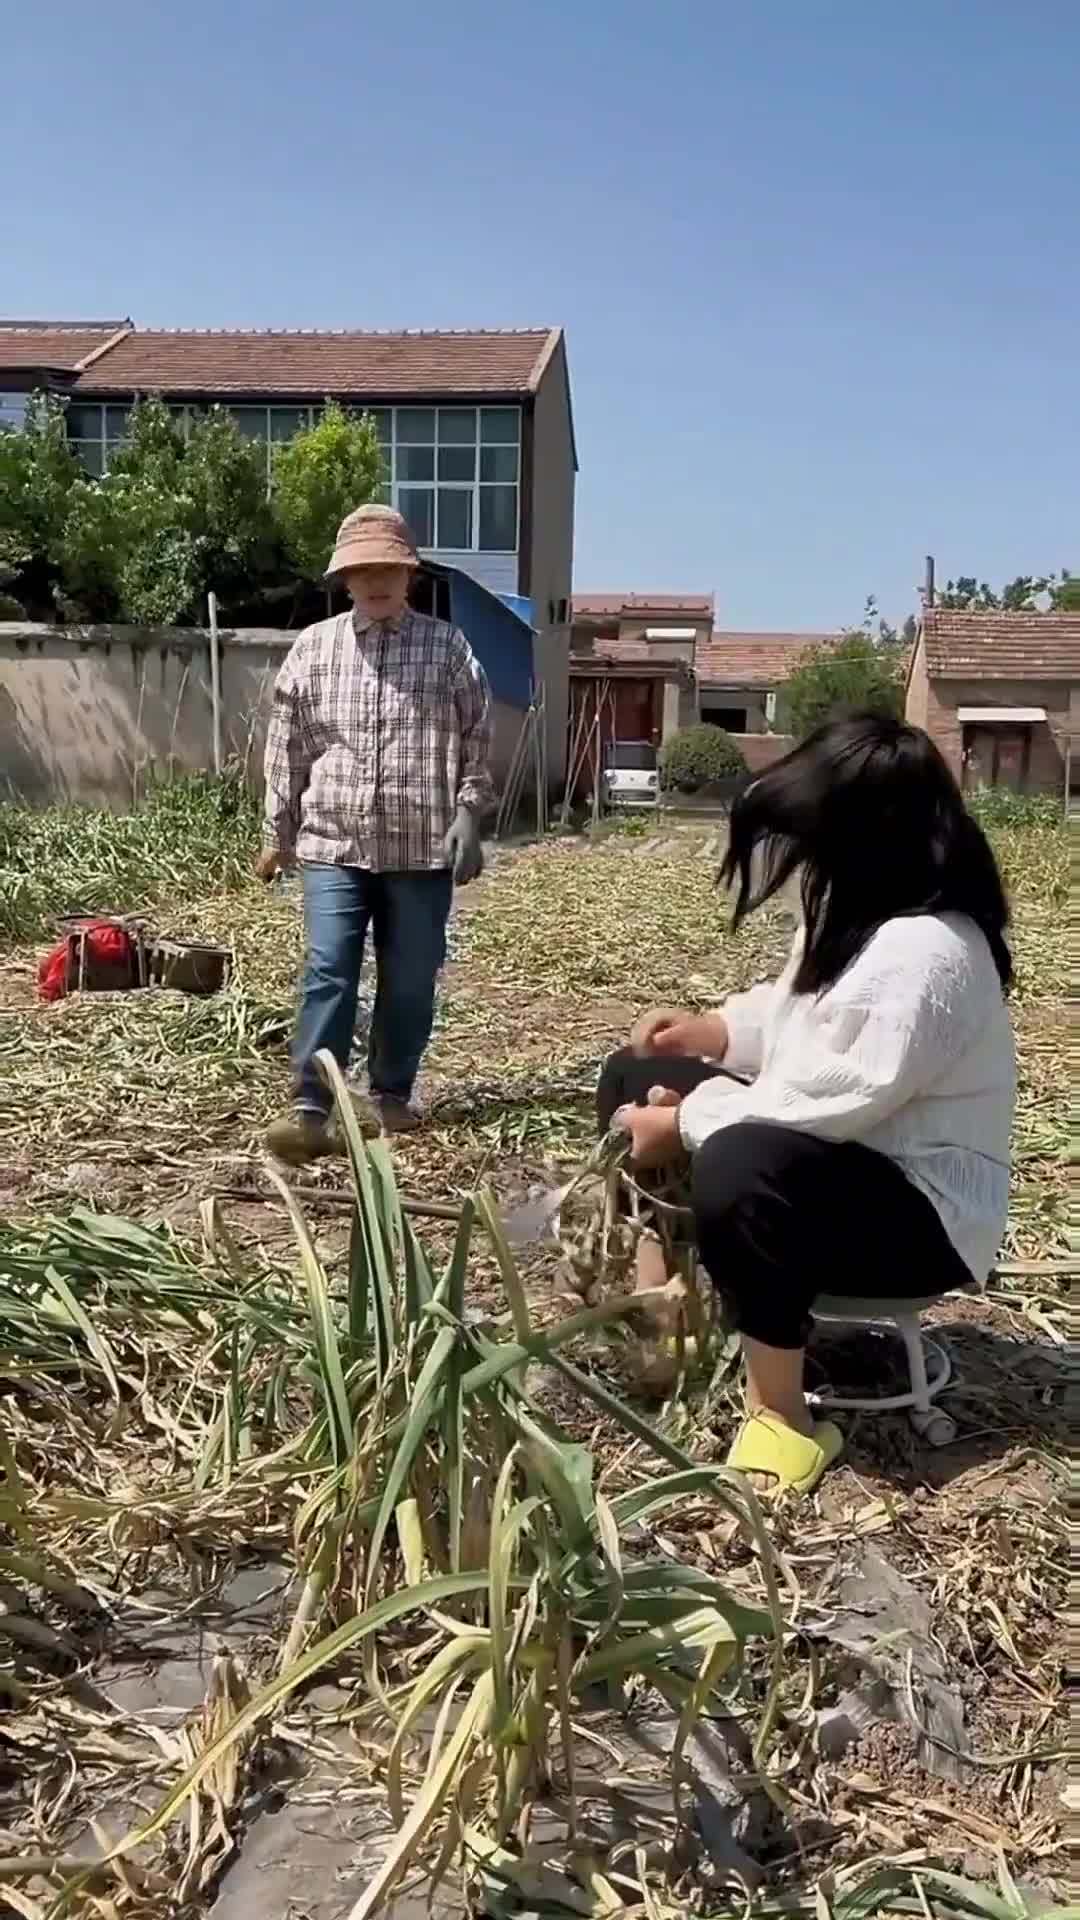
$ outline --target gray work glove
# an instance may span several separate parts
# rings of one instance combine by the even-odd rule
[[[443,847],[445,863],[452,868],[455,885],[463,886],[475,879],[483,870],[483,855],[478,824],[475,816],[467,806],[459,805],[453,822],[444,840]]]

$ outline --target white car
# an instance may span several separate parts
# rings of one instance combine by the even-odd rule
[[[632,808],[653,808],[658,804],[659,792],[658,753],[655,746],[648,742],[618,741],[612,743],[605,749],[602,794],[605,806],[613,810]]]

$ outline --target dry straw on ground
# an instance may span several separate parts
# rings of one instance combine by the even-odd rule
[[[736,1407],[732,1352],[722,1344],[664,1408],[630,1401],[598,1314],[567,1327],[554,1251],[540,1247],[514,1265],[493,1223],[401,1222],[385,1160],[356,1159],[364,1225],[350,1229],[338,1172],[319,1173],[301,1212],[263,1173],[256,1142],[287,1087],[285,1048],[299,948],[298,902],[290,891],[217,890],[237,874],[214,840],[200,866],[177,861],[163,930],[232,940],[239,964],[228,993],[206,1003],[139,994],[33,1005],[31,950],[9,948],[0,983],[0,1501],[2,1910],[154,1919],[205,1911],[223,1872],[225,1888],[270,1792],[387,1809],[400,1821],[397,1856],[383,1843],[369,1878],[383,1892],[410,1863],[460,1872],[501,1911],[733,1911],[738,1891],[710,1891],[676,1849],[670,1812],[656,1843],[581,1862],[597,1784],[574,1757],[612,1737],[586,1684],[619,1671],[634,1715],[663,1698],[685,1730],[709,1697],[757,1744],[769,1827],[760,1911],[968,1913],[1009,1920],[1057,1887],[1063,1732],[1055,1624],[1065,1549],[1053,1503],[1062,1430],[1061,1293],[1066,1241],[1062,837],[1046,826],[1003,831],[999,843],[1016,892],[1021,1091],[1014,1204],[1001,1272],[986,1302],[941,1308],[959,1366],[957,1447],[928,1456],[901,1418],[853,1422],[847,1459],[813,1504],[778,1512],[761,1537],[753,1504],[719,1472]],[[400,1192],[445,1203],[489,1185],[498,1204],[569,1175],[591,1152],[590,1090],[598,1063],[644,1001],[688,998],[703,1005],[771,970],[786,946],[786,923],[772,915],[731,941],[700,832],[553,844],[504,856],[462,909],[427,1086],[433,1127],[394,1151]],[[830,1759],[821,1722],[852,1680],[851,1661],[826,1632],[838,1575],[874,1550],[926,1603],[943,1670],[959,1688],[970,1754],[958,1777],[927,1772],[925,1675],[899,1662],[897,1724],[871,1726],[841,1758]],[[169,1721],[115,1678],[253,1574],[281,1595],[252,1625],[222,1623],[201,1706]],[[547,1769],[579,1844],[523,1859],[522,1807],[545,1786]],[[87,1878],[80,1866],[133,1828],[141,1844]],[[418,1746],[393,1737],[410,1700],[425,1731]],[[826,1353],[833,1372],[866,1357]]]

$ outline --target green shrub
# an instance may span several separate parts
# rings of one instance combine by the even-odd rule
[[[746,763],[742,753],[731,736],[722,729],[709,723],[701,723],[678,731],[664,746],[660,756],[663,786],[693,794],[713,784],[730,781],[746,772]]]
[[[965,795],[968,809],[985,829],[997,827],[1056,827],[1062,819],[1062,804],[1060,796],[1052,794],[1022,794],[1005,787],[980,787]]]

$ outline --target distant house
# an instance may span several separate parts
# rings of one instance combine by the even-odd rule
[[[697,716],[694,663],[697,648],[711,631],[714,607],[712,595],[577,593],[572,598],[571,663],[571,727],[576,697],[579,710],[588,688],[601,703],[604,715],[603,738],[660,743]]]
[[[425,556],[468,574],[491,592],[530,603],[539,672],[547,688],[551,776],[560,777],[565,726],[576,459],[566,348],[563,330],[386,333],[143,330],[128,321],[0,323],[0,425],[19,425],[30,393],[39,388],[66,398],[68,436],[89,473],[101,474],[125,436],[131,405],[139,396],[160,396],[184,431],[212,404],[227,407],[243,434],[266,449],[268,478],[273,447],[308,426],[327,398],[372,414],[384,450],[387,498],[406,516]]]
[[[713,595],[576,593],[572,601],[571,730],[590,701],[602,715],[602,739],[665,741],[676,729],[701,720],[745,737],[740,743],[749,767],[756,772],[790,749],[791,739],[775,731],[778,693],[806,648],[833,643],[837,635],[819,632],[727,631],[715,629]]]
[[[959,610],[931,607],[924,611],[909,668],[906,698],[906,718],[930,732],[964,786],[1005,785],[1020,791],[1061,792],[1072,767],[1071,743],[1080,735],[1080,614]]]
[[[801,655],[810,647],[834,644],[836,633],[715,630],[706,644],[698,649],[696,661],[701,719],[737,734],[763,734],[772,730],[776,719],[776,694],[793,671]]]

